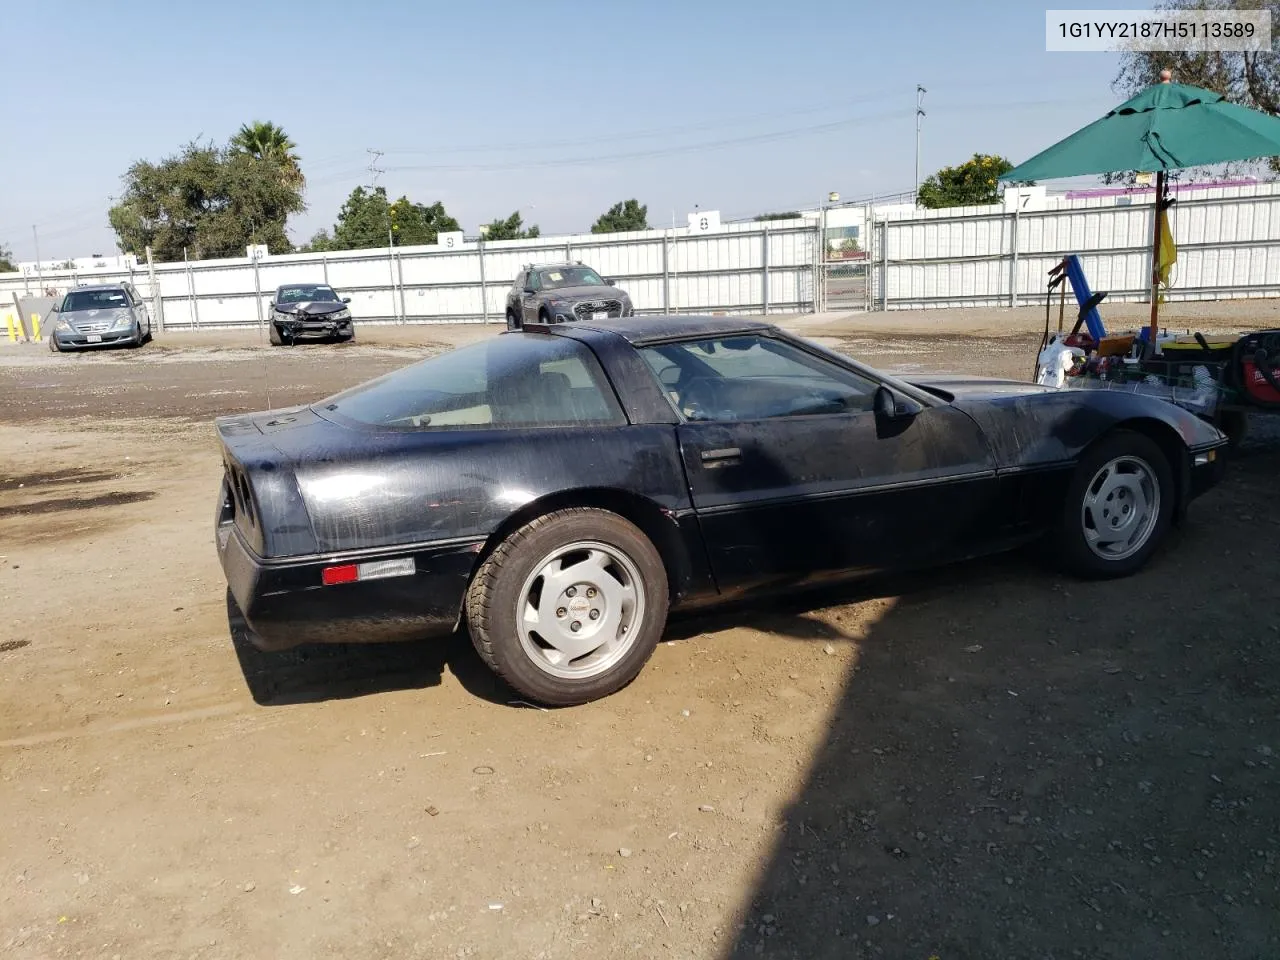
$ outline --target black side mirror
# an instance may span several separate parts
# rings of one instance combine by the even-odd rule
[[[341,301],[342,303],[347,304],[351,303],[351,298],[349,297],[344,297]]]
[[[885,423],[910,420],[920,413],[923,408],[919,403],[909,398],[899,398],[888,388],[882,385],[876,391],[873,402],[875,415],[878,421]]]
[[[269,303],[268,307],[272,310],[276,309],[277,305],[274,301],[270,303]]]
[[[609,286],[616,286],[616,278],[604,278],[605,284]]]

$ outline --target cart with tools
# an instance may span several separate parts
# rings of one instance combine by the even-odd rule
[[[1191,330],[1181,335],[1164,330],[1153,340],[1149,326],[1132,333],[1108,334],[1097,309],[1107,294],[1091,292],[1077,256],[1067,256],[1050,271],[1046,294],[1046,320],[1036,374],[1043,383],[1045,366],[1052,360],[1054,348],[1070,353],[1070,366],[1063,362],[1063,386],[1085,389],[1125,390],[1160,397],[1187,409],[1223,430],[1235,446],[1246,435],[1249,412],[1280,414],[1280,330],[1207,337]],[[1066,291],[1069,285],[1079,308],[1072,329],[1065,331]],[[1050,334],[1053,292],[1059,292],[1058,334]]]

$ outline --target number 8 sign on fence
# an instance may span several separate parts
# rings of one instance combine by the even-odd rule
[[[688,214],[688,228],[690,233],[708,233],[718,231],[721,225],[719,211],[704,211]]]

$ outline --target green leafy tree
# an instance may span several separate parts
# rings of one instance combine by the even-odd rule
[[[440,201],[430,205],[411,202],[405,195],[391,203],[384,187],[369,190],[358,186],[351,193],[339,213],[328,249],[361,249],[387,246],[389,228],[397,246],[434,244],[439,233],[460,230],[459,222],[448,214]]]
[[[1273,115],[1280,115],[1280,57],[1274,47],[1269,51],[1130,51],[1122,54],[1114,87],[1121,96],[1130,97],[1159,82],[1162,69],[1170,69],[1173,82],[1205,88],[1225,96],[1229,101]],[[1270,10],[1273,32],[1280,23],[1280,0],[1163,0],[1155,4],[1155,9],[1165,11]],[[1135,173],[1118,173],[1107,176],[1108,182],[1132,182]],[[1280,156],[1267,160],[1272,171],[1280,173]],[[1247,163],[1223,165],[1228,170],[1252,166]]]
[[[13,255],[10,249],[6,246],[0,245],[0,273],[9,272],[17,272],[18,268],[13,261]]]
[[[540,234],[539,228],[536,224],[522,230],[523,219],[518,211],[512,214],[507,218],[498,218],[487,224],[487,230],[483,230],[486,240],[494,241],[499,240],[528,239],[537,238]]]
[[[757,222],[798,219],[801,215],[799,211],[767,213],[758,215],[753,219]]]
[[[329,251],[335,249],[333,240],[328,231],[324,229],[320,229],[313,234],[309,241],[298,248],[297,252],[302,253],[308,253]]]
[[[998,202],[1000,197],[999,178],[1012,169],[1014,165],[1004,157],[991,155],[975,154],[971,159],[955,167],[944,167],[929,177],[919,188],[918,201],[921,206],[932,209],[961,206],[987,205]]]
[[[272,253],[288,252],[293,248],[284,230],[288,216],[306,209],[299,188],[283,182],[276,167],[242,151],[192,141],[179,152],[158,162],[138,161],[123,175],[124,188],[120,201],[107,212],[121,250],[142,257],[148,245],[160,261],[182,260],[184,249],[193,260],[243,256],[247,245],[264,243]]]
[[[649,230],[647,218],[647,205],[641,205],[634,198],[615,204],[597,219],[590,232],[597,234]]]
[[[390,205],[390,214],[396,243],[403,245],[424,245],[436,243],[439,232],[453,232],[462,229],[457,220],[448,214],[441,202],[428,205],[411,202],[403,196]]]
[[[301,189],[305,183],[296,149],[296,145],[281,127],[269,122],[255,121],[251,123],[243,125],[231,139],[230,144],[231,150],[244,153],[258,160],[273,164],[279,169],[282,180],[288,186]]]

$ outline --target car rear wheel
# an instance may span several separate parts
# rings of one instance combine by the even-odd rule
[[[472,641],[487,665],[522,695],[535,702],[553,707],[583,704],[618,691],[632,681],[650,657],[665,627],[669,603],[667,573],[657,549],[639,529],[618,515],[596,508],[572,508],[543,515],[515,531],[495,549],[478,571],[467,593],[466,610]]]
[[[1147,436],[1129,431],[1115,431],[1084,454],[1070,483],[1056,541],[1060,558],[1071,572],[1093,579],[1116,578],[1131,575],[1143,567],[1160,544],[1170,526],[1176,495],[1172,469],[1162,449]]]

